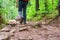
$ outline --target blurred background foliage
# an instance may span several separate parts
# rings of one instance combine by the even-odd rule
[[[32,21],[38,21],[42,19],[43,17],[54,18],[57,14],[58,16],[58,10],[56,9],[58,5],[58,0],[39,0],[39,9],[40,10],[36,11],[36,0],[30,0],[27,6],[27,20]],[[19,15],[18,12],[18,8],[16,8],[16,0],[0,0],[0,16],[1,14],[3,18],[6,22],[7,21],[11,19],[15,19],[15,17]]]

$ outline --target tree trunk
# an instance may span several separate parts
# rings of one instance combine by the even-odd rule
[[[0,17],[0,26],[3,22],[3,19],[1,14]]]
[[[53,9],[54,7],[54,0],[52,0],[52,10],[55,10]]]
[[[60,17],[60,0],[59,0],[58,5],[58,9],[59,15]]]
[[[45,11],[48,11],[47,0],[45,0]]]
[[[36,11],[40,10],[39,9],[39,0],[36,0]]]

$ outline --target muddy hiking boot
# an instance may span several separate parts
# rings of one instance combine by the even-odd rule
[[[20,19],[20,23],[21,25],[24,19],[24,17],[21,17]]]

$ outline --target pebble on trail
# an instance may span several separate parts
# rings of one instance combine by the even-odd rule
[[[8,25],[15,26],[17,23],[17,21],[15,20],[9,20],[8,23]]]
[[[15,19],[16,21],[20,21],[20,17],[18,15]]]

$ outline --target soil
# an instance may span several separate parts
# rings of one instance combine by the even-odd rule
[[[5,25],[7,26],[3,28],[0,30],[0,40],[60,40],[60,16],[59,18],[51,22],[50,24],[46,25],[41,24],[37,25],[37,27],[36,28],[33,26],[36,26],[36,24],[32,22],[31,22],[29,26],[29,22],[27,25],[20,25],[18,22],[18,24],[13,26],[9,25]],[[40,26],[39,27],[39,25],[40,25]],[[34,24],[35,24],[35,25],[34,25]]]

